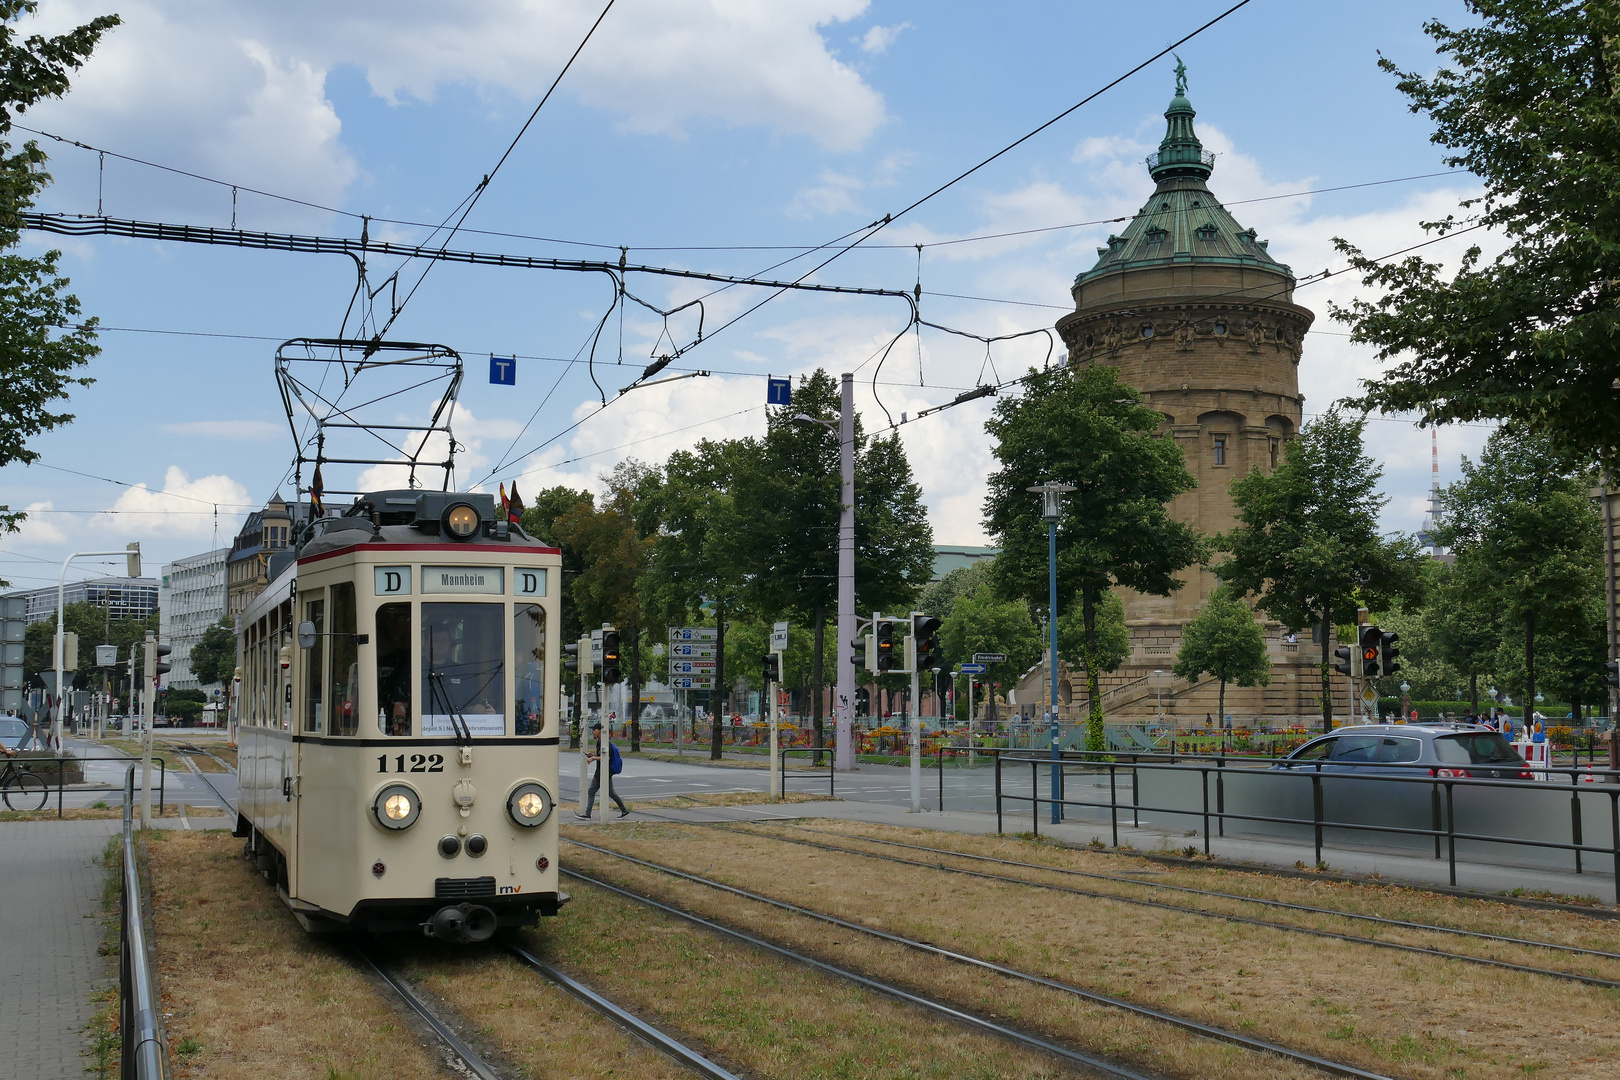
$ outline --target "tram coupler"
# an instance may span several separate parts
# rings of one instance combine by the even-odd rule
[[[424,935],[453,943],[473,943],[485,941],[493,936],[497,927],[497,917],[490,908],[480,905],[465,903],[442,908],[427,921],[421,924]]]

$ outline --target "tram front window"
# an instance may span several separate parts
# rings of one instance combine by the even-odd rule
[[[408,602],[379,605],[376,615],[376,637],[378,722],[381,734],[388,736],[407,736],[411,734],[411,653],[413,641],[411,621],[411,606]]]
[[[457,720],[464,721],[471,735],[505,735],[505,690],[503,605],[483,603],[425,603],[421,605],[422,735],[455,735]]]
[[[515,671],[514,708],[515,734],[521,736],[542,735],[544,723],[545,612],[539,605],[518,604],[514,612],[514,655]]]

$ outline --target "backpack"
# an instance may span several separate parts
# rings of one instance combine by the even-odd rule
[[[623,766],[621,756],[616,746],[610,743],[610,775],[619,775],[622,771]]]

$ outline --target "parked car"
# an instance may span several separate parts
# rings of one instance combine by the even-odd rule
[[[1342,728],[1306,743],[1273,768],[1317,770],[1323,772],[1446,778],[1533,779],[1527,763],[1500,733],[1483,728],[1452,724],[1416,725],[1365,725]]]
[[[0,742],[8,749],[13,751],[39,749],[39,741],[30,724],[26,721],[16,717],[0,716]]]

